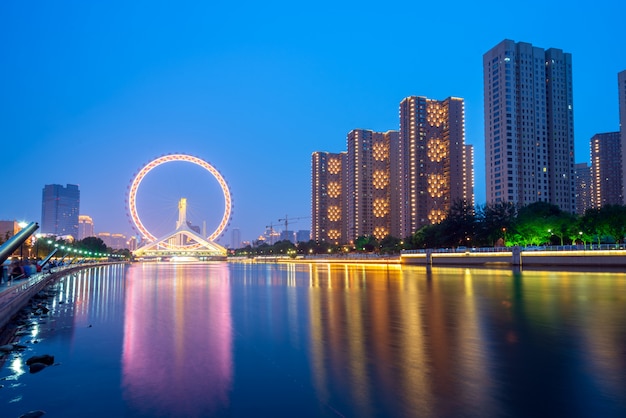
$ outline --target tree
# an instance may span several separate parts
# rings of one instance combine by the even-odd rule
[[[354,243],[355,247],[357,251],[372,252],[378,247],[378,243],[376,239],[372,234],[368,236],[361,236],[356,239]]]
[[[478,208],[477,215],[477,228],[476,232],[477,236],[477,240],[480,245],[494,246],[499,239],[505,240],[507,231],[511,231],[517,214],[517,208],[512,202],[497,202],[486,204]]]
[[[530,204],[519,209],[518,214],[513,225],[513,230],[509,237],[510,243],[514,245],[541,245],[549,241],[558,225],[556,221],[560,216],[562,212],[557,206],[549,203],[540,201]]]
[[[92,236],[91,237],[87,237],[82,240],[77,242],[76,246],[81,248],[84,250],[95,253],[105,253],[109,252],[109,249],[101,238]]]

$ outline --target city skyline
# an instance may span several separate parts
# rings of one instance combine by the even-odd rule
[[[2,168],[3,178],[12,178],[12,196],[0,211],[0,220],[40,221],[41,189],[45,184],[78,184],[81,191],[81,214],[92,216],[96,230],[131,235],[132,229],[126,217],[125,193],[132,176],[145,163],[163,154],[179,152],[195,155],[213,164],[229,182],[235,207],[230,227],[240,228],[242,241],[256,239],[270,223],[284,217],[303,217],[310,214],[310,155],[315,150],[338,153],[345,148],[347,134],[356,128],[382,132],[399,129],[397,104],[406,96],[459,97],[465,100],[466,143],[474,146],[475,204],[485,204],[484,137],[482,55],[504,39],[563,50],[573,57],[575,163],[589,161],[589,139],[597,133],[619,131],[617,74],[626,69],[626,50],[619,24],[626,6],[618,1],[600,1],[593,10],[575,10],[561,2],[548,5],[532,1],[507,16],[507,26],[496,24],[503,9],[494,2],[482,2],[480,6],[456,3],[446,11],[447,34],[430,37],[442,25],[438,6],[400,3],[385,7],[349,2],[327,14],[330,3],[300,10],[275,3],[234,8],[183,1],[174,8],[139,2],[130,7],[118,1],[102,6],[69,2],[52,6],[43,4],[34,10],[13,1],[0,5],[4,22],[0,34],[7,40],[0,75],[0,134],[5,154]],[[362,31],[359,22],[381,22],[378,30]],[[415,27],[424,33],[423,42],[413,43]],[[305,219],[292,229],[311,229]],[[195,225],[211,219],[193,219]],[[183,178],[174,172],[170,179]]]

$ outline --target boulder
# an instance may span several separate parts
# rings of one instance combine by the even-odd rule
[[[11,344],[8,344],[0,346],[0,352],[9,352],[13,350],[14,348],[15,347]]]
[[[18,418],[37,418],[42,416],[46,413],[44,411],[40,410],[36,410],[34,411],[30,411],[25,414],[22,415]]]
[[[44,354],[44,355],[37,356],[33,356],[26,360],[26,365],[30,365],[36,363],[42,363],[45,365],[52,365],[54,362],[54,356],[52,356],[48,354]]]
[[[47,367],[47,365],[42,363],[31,363],[29,366],[29,372],[32,373],[36,373],[42,370]]]

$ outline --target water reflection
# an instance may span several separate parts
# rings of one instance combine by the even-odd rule
[[[86,270],[60,282],[49,321],[39,322],[25,338],[37,340],[28,353],[52,352],[61,364],[34,375],[24,372],[23,359],[16,354],[4,365],[2,377],[12,373],[16,382],[0,390],[0,410],[12,417],[33,409],[43,409],[53,416],[182,416],[189,417],[212,416],[324,416],[365,417],[585,416],[626,417],[626,274],[502,270],[318,264],[222,264],[147,264]]]
[[[132,266],[127,275],[125,309],[124,338],[122,360],[123,385],[129,408],[149,415],[206,416],[229,406],[228,393],[231,387],[233,370],[230,292],[228,270],[226,264],[201,265],[145,264]]]

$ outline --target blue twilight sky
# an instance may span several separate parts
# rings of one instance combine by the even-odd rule
[[[440,100],[452,95],[466,99],[466,142],[475,146],[476,203],[485,202],[482,54],[505,38],[546,48],[555,47],[573,54],[576,162],[589,161],[589,140],[594,133],[618,130],[617,72],[626,69],[625,1],[599,0],[592,3],[534,0],[524,2],[480,1],[423,2],[419,1],[238,1],[43,1],[3,0],[0,4],[0,143],[2,147],[1,173],[5,191],[0,211],[0,220],[40,221],[42,188],[46,184],[79,184],[81,192],[81,213],[93,217],[96,231],[132,233],[126,214],[125,195],[134,173],[157,156],[173,152],[193,154],[213,164],[229,182],[235,207],[230,226],[241,228],[242,239],[254,239],[270,224],[287,215],[293,218],[310,216],[310,160],[312,151],[345,151],[347,132],[356,127],[381,131],[399,128],[398,107],[402,98],[417,94]],[[174,228],[177,198],[188,197],[190,221],[199,225],[206,220],[208,233],[218,225],[224,201],[211,175],[189,164],[170,163],[153,170],[139,188],[138,209],[146,226],[157,234]],[[299,219],[292,229],[310,229],[310,219]]]

